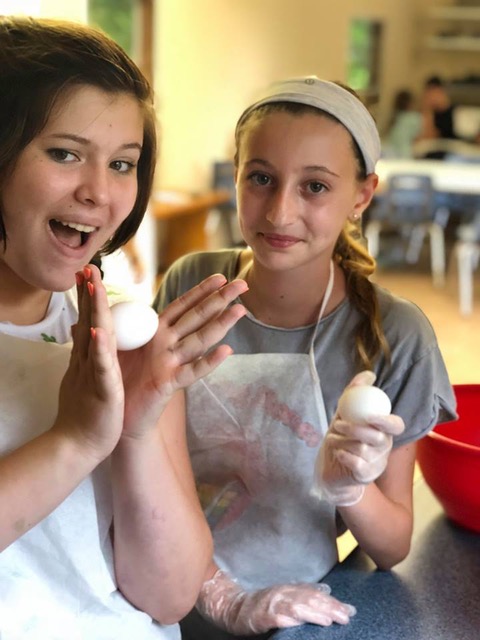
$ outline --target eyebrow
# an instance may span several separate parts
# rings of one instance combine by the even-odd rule
[[[74,134],[66,133],[49,134],[48,138],[57,139],[63,139],[70,140],[74,142],[88,146],[92,142],[88,139]],[[138,149],[141,153],[142,149],[142,145],[133,141],[132,143],[125,143],[118,148],[123,149]]]
[[[322,165],[308,165],[302,168],[308,171],[319,171],[331,175],[335,177],[341,177],[337,174],[326,167]],[[268,161],[257,158],[253,158],[244,164],[248,166],[252,164],[259,164],[267,168],[273,167]]]
[[[307,170],[312,171],[320,171],[336,177],[341,177],[336,173],[332,171],[326,167],[322,165],[311,165],[313,166],[309,166],[303,167]]]

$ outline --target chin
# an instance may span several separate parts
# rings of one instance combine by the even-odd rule
[[[75,275],[75,270],[70,273],[63,273],[60,275],[55,276],[50,273],[30,280],[30,283],[37,288],[53,292],[63,292],[69,290],[76,284]]]
[[[69,284],[63,283],[56,283],[49,285],[51,286],[44,287],[46,291],[55,292],[64,292],[69,290],[75,285],[75,281],[71,282],[67,283]]]

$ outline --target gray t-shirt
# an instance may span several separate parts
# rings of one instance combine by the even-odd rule
[[[319,411],[320,401],[311,375],[309,357],[290,354],[308,354],[315,325],[290,329],[266,326],[247,314],[230,330],[224,341],[232,347],[235,353],[213,373],[186,389],[186,401],[188,445],[199,496],[214,537],[215,559],[219,567],[233,575],[245,589],[254,589],[298,581],[314,582],[323,578],[337,561],[335,515],[334,507],[312,495],[313,469],[324,429]],[[392,352],[392,366],[380,359],[376,367],[379,385],[392,399],[393,411],[403,417],[407,430],[395,441],[395,446],[418,439],[438,422],[454,418],[455,400],[430,323],[416,306],[377,287],[384,330]],[[359,315],[346,298],[334,311],[320,321],[314,343],[314,358],[328,421],[332,418],[340,395],[355,373],[355,336]],[[155,304],[161,308],[212,273],[223,273],[230,281],[238,275],[241,250],[228,250],[188,255],[176,262],[167,273]]]
[[[411,302],[397,297],[379,286],[375,286],[380,305],[383,329],[391,351],[391,365],[381,358],[375,364],[376,384],[386,392],[392,403],[392,412],[402,417],[406,426],[404,433],[395,439],[395,447],[418,439],[430,431],[437,423],[456,419],[455,398],[432,326],[421,310]],[[354,361],[356,328],[361,317],[347,297],[334,311],[321,320],[315,343],[315,357],[328,419],[332,419],[340,394],[356,372]],[[154,304],[157,309],[162,309],[170,302],[206,277],[214,273],[223,273],[229,281],[237,276],[241,249],[228,249],[219,251],[190,254],[177,260],[167,272]],[[291,329],[279,328],[263,325],[248,317],[243,317],[230,331],[222,342],[230,345],[236,354],[265,353],[307,353],[314,327],[310,326]]]

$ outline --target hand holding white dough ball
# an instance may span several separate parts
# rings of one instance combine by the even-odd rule
[[[313,494],[337,506],[353,506],[361,500],[367,485],[379,478],[386,469],[393,444],[393,438],[404,431],[405,426],[401,417],[391,413],[392,408],[390,399],[380,388],[372,386],[376,376],[370,371],[363,371],[355,376],[349,386],[345,389],[337,403],[337,410],[318,452],[315,467]]]
[[[114,304],[111,308],[111,311],[118,350],[125,351],[132,350],[143,346],[151,340],[155,334],[158,328],[158,316],[154,309],[147,304],[139,301],[125,301]]]
[[[338,402],[338,412],[341,418],[349,422],[359,424],[366,423],[369,416],[385,416],[391,414],[391,402],[387,394],[377,387],[366,385],[357,385],[346,388]]]

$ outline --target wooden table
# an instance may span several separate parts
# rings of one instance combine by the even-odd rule
[[[209,211],[219,205],[231,201],[231,195],[228,191],[220,190],[212,190],[197,194],[189,194],[175,191],[157,192],[153,197],[151,202],[153,217],[161,223],[161,245],[158,268],[160,273],[164,272],[177,258],[191,252],[204,250],[208,248],[208,239],[206,231],[206,222]]]

